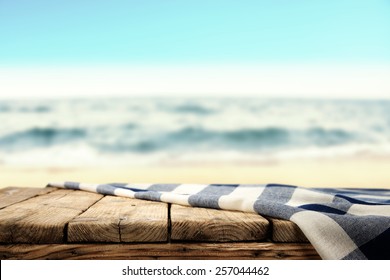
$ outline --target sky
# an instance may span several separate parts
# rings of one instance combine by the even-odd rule
[[[101,1],[97,0],[69,1],[47,0],[0,0],[0,98],[56,96],[153,95],[222,95],[340,97],[362,98],[367,97],[390,98],[390,46],[390,0],[361,0],[297,1],[279,0],[273,1],[187,0],[126,0]]]

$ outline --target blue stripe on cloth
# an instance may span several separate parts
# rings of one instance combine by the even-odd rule
[[[107,185],[110,185],[116,188],[119,188],[133,191],[134,192],[143,192],[148,191],[144,189],[134,188],[128,187],[128,184],[120,183],[111,183]]]
[[[135,198],[148,200],[157,201],[161,201],[161,197],[162,193],[160,192],[168,192],[173,190],[180,184],[155,184],[153,185],[152,185],[142,192],[136,192],[134,196]]]
[[[68,181],[64,183],[65,188],[69,189],[73,189],[78,190],[80,189],[80,183],[76,182],[72,182]]]
[[[371,194],[376,193],[374,194],[388,196],[390,195],[390,191],[389,189],[371,188],[367,189],[357,188],[314,188],[311,190],[318,190],[324,192],[336,194],[354,194],[358,195],[365,194]]]
[[[134,195],[135,198],[147,200],[157,201],[161,201],[161,199],[160,199],[162,194],[160,192],[150,191],[146,191],[142,192],[136,192]]]
[[[311,210],[319,212],[328,213],[330,213],[342,215],[347,213],[349,209],[353,204],[350,201],[336,195],[335,195],[331,203],[320,203],[306,204],[299,206],[298,207],[298,208],[307,210]]]
[[[110,184],[101,184],[99,185],[98,185],[96,190],[97,192],[97,193],[109,195],[115,195],[115,189],[119,188]]]
[[[191,206],[200,207],[213,208],[218,209],[220,208],[218,202],[220,197],[224,195],[227,195],[234,191],[235,188],[239,186],[238,184],[227,184],[223,185],[219,184],[211,184],[201,191],[196,194],[192,195],[188,198],[188,202]]]
[[[329,213],[342,215],[346,213],[346,211],[340,210],[336,208],[331,207],[326,205],[318,204],[307,204],[305,205],[299,206],[298,208],[302,209],[315,211],[325,213]]]
[[[310,189],[316,191],[318,191],[330,194],[341,197],[345,197],[349,199],[349,200],[354,199],[364,202],[360,204],[366,204],[373,203],[373,205],[383,204],[385,205],[390,204],[390,190],[382,189],[356,189],[348,188],[348,189],[320,188]],[[374,195],[376,197],[369,197]],[[350,201],[354,203],[356,202]]]
[[[351,197],[346,195],[337,194],[334,196],[341,198],[342,198],[348,201],[353,204],[357,204],[372,205],[376,205],[380,204],[385,205],[388,203],[384,202],[373,202],[366,200],[368,199],[361,198],[359,199]]]
[[[174,189],[180,185],[181,184],[153,184],[147,189],[150,191],[166,192],[170,192],[174,190]]]
[[[119,188],[123,188],[128,189],[126,188],[127,184],[121,183],[110,183],[107,185],[115,186],[113,187]]]
[[[254,206],[254,210],[258,213],[262,215],[270,216],[284,219],[288,219],[295,213],[301,210],[287,205],[285,205],[291,198],[297,186],[285,185],[267,184],[265,189],[255,202]]]

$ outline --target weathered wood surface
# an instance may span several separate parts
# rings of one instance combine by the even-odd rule
[[[320,257],[310,244],[306,243],[260,243],[256,242],[250,243],[173,243],[151,244],[68,244],[36,245],[21,244],[15,245],[0,245],[0,258],[4,259],[102,259],[106,260],[123,259],[198,259],[204,260],[209,259],[238,259],[243,260],[247,259],[268,260],[290,260],[313,259],[320,259]]]
[[[310,243],[295,243],[308,241],[293,222],[269,218],[265,219],[259,215],[241,212],[187,207],[157,202],[146,201],[120,197],[109,196],[81,191],[50,188],[39,189],[33,188],[8,188],[0,190],[0,259],[176,259],[315,259],[320,258]],[[192,243],[182,243],[189,240]]]
[[[272,225],[272,235],[271,237],[272,241],[277,242],[309,242],[307,238],[296,224],[290,221],[278,219],[270,218],[268,218],[270,221]]]
[[[11,205],[28,199],[36,196],[45,194],[53,191],[57,189],[53,188],[30,188],[10,187],[6,187],[8,188],[0,189],[0,209],[4,208]]]
[[[163,203],[111,196],[106,196],[80,215],[69,222],[68,229],[68,242],[160,242],[168,240],[168,205]]]
[[[99,194],[82,192],[70,190],[57,190],[52,192],[23,201],[0,210],[0,242],[11,243],[60,243],[64,241],[64,235],[68,222],[92,205],[104,196]]]
[[[255,213],[246,213],[235,211],[224,211],[213,209],[198,208],[176,205],[172,205],[171,210],[171,240],[205,241],[214,242],[241,241],[263,240],[268,237],[269,223],[266,219]]]

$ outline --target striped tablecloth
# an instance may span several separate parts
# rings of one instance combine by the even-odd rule
[[[120,183],[100,184],[92,184],[72,182],[63,182],[61,183],[50,183],[49,186],[71,189],[76,189],[105,194],[172,203],[197,207],[202,207],[250,212],[255,212],[262,215],[289,220],[297,224],[323,259],[390,259],[390,190],[380,189],[356,189],[306,188],[288,185],[271,184],[263,185],[233,184],[131,184]]]

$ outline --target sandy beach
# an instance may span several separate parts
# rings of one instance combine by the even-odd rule
[[[180,165],[170,164],[162,166],[109,166],[68,168],[36,166],[0,166],[0,188],[11,186],[32,187],[43,187],[50,182],[73,181],[93,183],[125,182],[140,183],[224,183],[256,184],[274,183],[298,185],[308,187],[340,187],[363,188],[390,188],[390,158],[359,158],[346,158],[315,160],[294,160],[265,163],[220,164],[222,163],[198,165]]]

